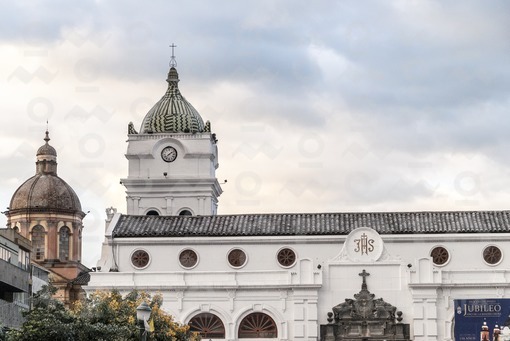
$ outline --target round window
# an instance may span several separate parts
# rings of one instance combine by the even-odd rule
[[[196,252],[190,249],[186,249],[181,252],[179,256],[179,261],[182,266],[186,268],[191,268],[195,266],[198,262],[198,256]]]
[[[246,264],[247,257],[244,251],[240,249],[234,249],[229,252],[228,257],[228,261],[231,266],[236,268],[241,267]]]
[[[483,258],[485,262],[491,265],[493,265],[497,264],[501,261],[502,257],[502,253],[500,249],[496,246],[490,245],[492,246],[487,246],[483,251]]]
[[[432,258],[434,264],[439,265],[444,265],[448,262],[449,258],[449,253],[447,249],[441,246],[436,246],[438,247],[433,248],[430,254]]]
[[[296,261],[296,255],[294,251],[292,249],[288,248],[284,248],[279,251],[277,255],[277,259],[280,265],[284,267],[289,267],[293,265]]]
[[[131,258],[131,262],[134,267],[137,268],[141,269],[147,267],[149,263],[150,259],[150,257],[148,253],[144,250],[137,250],[132,253]]]

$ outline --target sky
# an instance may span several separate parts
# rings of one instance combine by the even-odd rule
[[[211,126],[219,141],[219,167],[216,173],[224,191],[219,200],[219,214],[287,212],[425,211],[448,210],[504,210],[510,208],[510,7],[509,1],[267,1],[147,1],[0,1],[0,145],[0,207],[5,211],[15,190],[35,173],[35,154],[48,126],[52,145],[58,151],[58,174],[77,192],[85,213],[82,262],[89,267],[95,266],[104,236],[106,206],[126,213],[125,188],[118,182],[127,175],[127,125],[132,121],[138,130],[145,114],[164,95],[171,52],[169,45],[174,44],[181,92]],[[5,227],[5,215],[0,216],[0,225]]]

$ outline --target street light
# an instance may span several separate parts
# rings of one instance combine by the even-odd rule
[[[149,331],[148,325],[148,321],[150,317],[151,311],[151,309],[148,304],[144,301],[142,301],[142,302],[136,309],[137,315],[137,319],[139,323],[140,327],[140,339],[141,341],[145,341],[146,339],[147,332]]]

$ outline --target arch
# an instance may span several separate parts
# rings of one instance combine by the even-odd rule
[[[252,312],[244,317],[239,324],[237,331],[238,338],[278,338],[278,327],[276,323],[272,317],[267,314],[263,312]]]
[[[182,208],[178,211],[178,215],[181,216],[193,216],[194,214],[192,210],[188,208]]]
[[[59,258],[61,261],[65,261],[69,260],[70,254],[70,252],[71,230],[65,225],[61,227],[60,227],[58,235],[59,241],[58,247],[59,253]]]
[[[216,306],[212,306],[209,304],[203,304],[198,307],[193,308],[187,311],[181,316],[182,318],[181,322],[186,323],[194,316],[204,312],[212,313],[220,318],[225,326],[232,324],[231,316],[224,310],[220,307]],[[178,315],[177,313],[171,314],[172,310],[164,309],[169,313],[174,316]]]
[[[41,225],[36,225],[32,227],[30,234],[31,234],[31,238],[34,256],[35,260],[44,260],[46,255],[45,255],[46,233],[45,228]]]
[[[212,313],[208,312],[201,312],[190,319],[188,323],[192,332],[198,332],[202,338],[215,338],[224,339],[226,334],[225,326],[222,320],[216,315]]]
[[[240,324],[240,323],[244,318],[252,313],[256,312],[260,312],[266,314],[274,320],[277,327],[277,334],[280,339],[287,339],[287,325],[284,318],[278,310],[269,305],[259,304],[254,304],[241,309],[234,319],[235,323],[234,331],[237,336]]]
[[[149,209],[145,214],[145,215],[158,216],[160,215],[160,212],[158,210],[154,209]]]

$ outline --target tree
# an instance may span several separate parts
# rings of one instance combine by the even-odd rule
[[[10,331],[7,335],[7,341],[51,340],[60,341],[75,341],[106,340],[110,341],[125,340],[139,340],[139,327],[136,318],[136,309],[142,301],[146,301],[152,309],[151,316],[151,322],[154,326],[154,332],[149,333],[147,340],[173,340],[192,341],[201,339],[198,335],[189,331],[189,326],[180,324],[174,321],[172,317],[161,310],[162,298],[160,294],[152,297],[148,293],[133,291],[124,297],[117,291],[98,291],[87,298],[75,304],[72,309],[66,309],[61,302],[52,298],[55,289],[51,287],[45,287],[35,297],[33,303],[33,309],[25,314],[26,320],[19,331]]]

